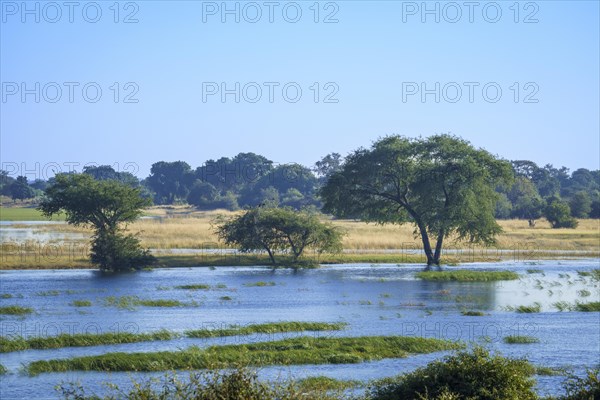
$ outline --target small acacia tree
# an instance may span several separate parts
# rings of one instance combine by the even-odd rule
[[[334,253],[342,250],[342,232],[331,224],[322,222],[316,214],[305,211],[296,211],[290,208],[264,207],[257,207],[246,211],[242,214],[231,217],[220,216],[214,221],[215,231],[221,240],[227,244],[237,246],[241,252],[250,252],[260,250],[266,251],[272,263],[276,264],[275,255],[278,251],[290,253],[293,263],[298,262],[306,249],[313,249],[320,254],[325,252]]]
[[[58,174],[55,179],[55,183],[46,189],[45,197],[38,207],[45,216],[50,217],[61,212],[65,212],[67,222],[72,225],[92,227],[95,231],[92,241],[91,262],[103,270],[127,270],[133,268],[137,269],[153,263],[155,259],[148,251],[141,248],[139,240],[133,235],[124,233],[122,225],[135,220],[141,215],[143,207],[150,205],[150,199],[140,197],[140,188],[135,188],[115,180],[96,180],[88,174]]]
[[[331,175],[321,191],[325,211],[342,218],[356,218],[381,223],[414,223],[415,234],[421,237],[428,266],[440,264],[441,253],[444,239],[453,234],[458,239],[476,243],[493,244],[495,235],[502,230],[493,217],[498,195],[495,190],[498,185],[506,186],[512,182],[513,176],[511,165],[484,150],[476,149],[466,141],[450,135],[438,135],[423,139],[411,139],[398,136],[385,137],[375,142],[371,149],[358,149],[347,157],[340,171]]]

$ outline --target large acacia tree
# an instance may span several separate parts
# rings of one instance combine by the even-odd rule
[[[469,142],[450,135],[438,135],[427,138],[412,139],[398,136],[389,136],[376,141],[370,149],[358,149],[346,158],[342,170],[331,175],[320,193],[324,204],[324,211],[342,218],[359,218],[366,221],[401,224],[412,223],[415,227],[415,235],[421,237],[428,266],[439,265],[444,240],[453,234],[459,239],[475,243],[493,244],[495,235],[502,231],[494,218],[495,203],[498,195],[494,189],[499,185],[509,185],[513,177],[511,165],[484,150],[474,148]]]
[[[124,270],[132,268],[139,268],[152,263],[156,260],[148,251],[141,248],[139,241],[134,235],[123,233],[123,225],[136,220],[142,213],[142,208],[150,205],[150,200],[141,196],[140,189],[112,179],[104,180],[95,180],[92,176],[85,174],[58,174],[53,184],[45,190],[45,197],[38,207],[46,217],[64,212],[68,223],[73,225],[90,227],[95,230],[92,243],[91,261],[104,270]]]

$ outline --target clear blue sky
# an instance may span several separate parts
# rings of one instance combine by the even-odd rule
[[[146,177],[153,162],[183,160],[195,167],[208,159],[253,151],[280,163],[295,162],[310,165],[330,151],[345,154],[386,134],[414,136],[450,132],[505,158],[534,160],[537,164],[598,169],[600,160],[599,93],[599,1],[549,1],[527,2],[479,2],[471,9],[463,3],[427,2],[427,9],[439,9],[439,23],[435,14],[423,14],[422,2],[364,1],[320,2],[317,24],[313,2],[275,2],[271,9],[262,1],[248,5],[238,1],[240,23],[233,14],[221,15],[222,2],[178,1],[154,1],[120,2],[118,17],[112,1],[97,3],[102,14],[97,18],[95,3],[79,2],[71,10],[62,3],[27,2],[28,9],[40,11],[29,15],[20,2],[1,1],[1,161],[5,167],[42,171],[51,162],[68,169],[68,163],[113,164],[122,170],[125,163],[136,163],[135,174]],[[223,82],[231,89],[240,82],[240,103],[230,93],[222,103],[220,94],[207,94]],[[436,92],[421,98],[421,83],[434,92],[438,81],[440,101],[435,103]],[[137,103],[124,103],[124,97],[137,89]],[[324,103],[325,96],[336,91],[337,103]],[[93,81],[86,99],[82,96],[82,86]],[[257,82],[263,95],[255,104],[256,88],[252,82]],[[96,85],[102,89],[102,96],[93,104]],[[294,104],[295,87],[302,88],[302,96]],[[314,103],[315,82],[319,82],[319,101]],[[118,103],[114,103],[115,82],[119,83]],[[275,90],[272,104],[269,100],[269,84]],[[287,98],[282,96],[282,87],[289,82]],[[123,23],[130,13],[137,23]],[[497,102],[493,102],[498,87],[503,91]],[[69,84],[74,89],[73,103],[69,98]],[[453,104],[459,87],[463,96]],[[22,88],[33,91],[22,99]],[[303,14],[292,24],[298,8]],[[235,9],[236,2],[227,2],[228,9]],[[338,23],[323,23],[328,16]],[[472,103],[469,98],[469,86],[473,89]],[[258,19],[256,4],[263,15]]]

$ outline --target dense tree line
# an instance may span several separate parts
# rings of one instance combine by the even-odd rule
[[[127,172],[117,172],[110,166],[88,166],[82,171],[98,180],[116,180],[139,189],[141,194],[158,205],[189,204],[202,210],[221,209],[233,210],[265,204],[299,209],[308,207],[321,208],[322,204],[318,192],[332,173],[339,172],[348,159],[336,153],[328,154],[310,168],[297,164],[277,164],[263,156],[253,153],[240,153],[232,158],[224,157],[206,162],[194,169],[185,161],[157,162],[152,165],[150,175],[142,180]],[[511,161],[514,178],[513,185],[498,187],[499,198],[496,204],[495,217],[501,219],[517,218],[529,220],[533,226],[536,219],[545,216],[555,227],[570,227],[576,222],[572,218],[600,218],[600,170],[591,171],[583,168],[570,172],[566,167],[558,168],[548,165],[541,167],[530,160]],[[19,200],[41,197],[43,192],[55,179],[28,181],[25,176],[12,177],[5,171],[0,171],[0,194]]]

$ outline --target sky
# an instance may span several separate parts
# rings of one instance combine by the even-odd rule
[[[415,137],[449,132],[508,160],[528,159],[542,165],[600,169],[600,56],[599,1],[478,2],[326,1],[203,2],[199,1],[102,1],[92,2],[0,1],[0,31],[0,167],[15,176],[46,179],[58,171],[81,170],[84,165],[109,165],[145,178],[154,162],[184,160],[194,168],[208,160],[253,151],[279,163],[297,162],[309,166],[332,151],[345,155],[391,133]]]

